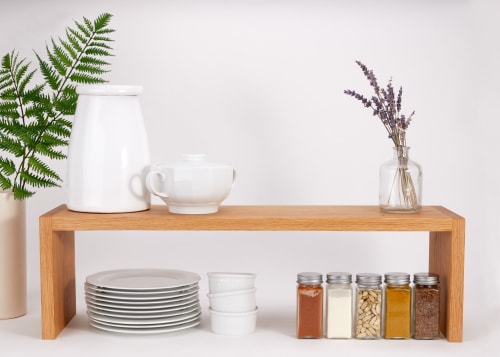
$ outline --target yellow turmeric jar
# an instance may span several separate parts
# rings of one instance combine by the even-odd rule
[[[388,339],[409,339],[411,336],[411,310],[412,290],[410,284],[410,275],[406,273],[394,272],[385,274],[385,314],[384,318],[385,322],[384,337]]]

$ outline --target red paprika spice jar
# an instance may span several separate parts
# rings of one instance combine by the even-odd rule
[[[297,307],[296,330],[297,338],[322,338],[323,334],[323,285],[322,287],[323,278],[321,273],[309,272],[305,272],[297,274]]]

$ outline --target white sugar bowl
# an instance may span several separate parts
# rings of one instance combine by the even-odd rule
[[[201,154],[185,154],[180,161],[169,164],[164,164],[154,165],[150,172],[146,175],[146,186],[151,193],[159,197],[167,204],[169,212],[181,214],[208,214],[217,212],[221,203],[226,199],[232,188],[236,176],[235,171],[232,166],[225,164],[213,163],[207,160],[205,155]]]

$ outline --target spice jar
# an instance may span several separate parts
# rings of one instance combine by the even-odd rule
[[[345,338],[347,339],[352,337],[352,275],[349,273],[341,272],[327,273],[326,310],[326,338]]]
[[[321,273],[309,272],[304,272],[297,275],[297,307],[296,330],[297,338],[321,338],[323,335],[323,285],[322,287],[323,278]]]
[[[427,273],[423,272],[414,274],[414,282],[415,286],[414,291],[414,339],[440,339],[440,330],[439,326],[440,320],[440,292],[439,275],[434,273]]]
[[[355,328],[355,337],[359,339],[377,339],[381,337],[382,315],[381,316],[382,306],[382,276],[378,274],[366,273],[357,274],[356,279],[357,286],[356,299]]]
[[[384,337],[388,339],[407,339],[411,337],[411,304],[412,290],[410,286],[410,275],[406,273],[395,272],[385,274],[385,281],[386,285],[385,290],[385,314],[384,323],[385,321]]]

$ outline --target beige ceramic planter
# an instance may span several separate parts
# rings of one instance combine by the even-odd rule
[[[0,191],[0,319],[8,319],[26,315],[26,224],[26,205],[24,200],[14,200],[12,192]]]

